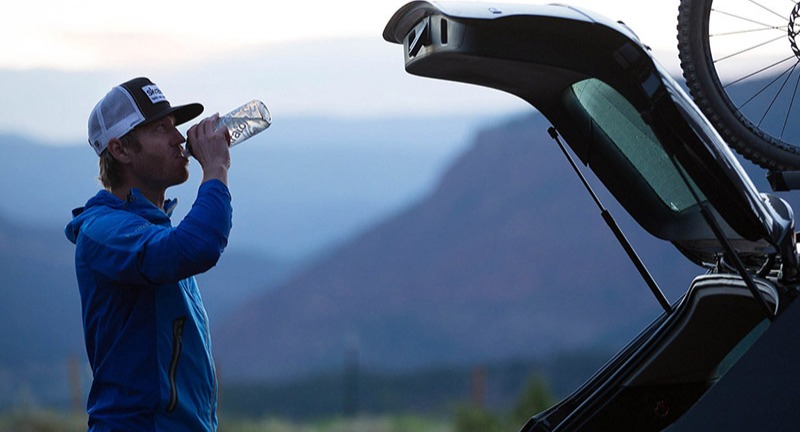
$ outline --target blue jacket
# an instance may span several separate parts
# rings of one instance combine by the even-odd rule
[[[207,317],[194,276],[214,266],[227,243],[232,217],[231,198],[227,187],[217,179],[202,184],[191,210],[177,227],[172,227],[169,215],[175,201],[165,203],[166,213],[152,204],[134,188],[125,202],[106,191],[99,191],[84,207],[73,210],[73,220],[65,228],[66,237],[76,245],[75,264],[81,298],[86,349],[94,377],[88,400],[89,431],[216,431],[217,385]]]

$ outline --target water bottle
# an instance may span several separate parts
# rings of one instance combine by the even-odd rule
[[[226,127],[230,136],[230,148],[244,141],[268,128],[271,124],[271,116],[269,111],[264,103],[258,100],[253,100],[220,117],[215,126],[217,128]],[[188,157],[191,153],[191,145],[187,144],[183,151],[184,157]]]

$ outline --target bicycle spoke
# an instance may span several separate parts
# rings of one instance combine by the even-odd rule
[[[788,120],[793,109],[794,103],[797,95],[798,85],[800,85],[800,75],[799,73],[797,79],[795,80],[795,84],[788,110],[787,110],[782,129],[781,130],[780,139],[783,139],[787,124],[788,124]]]
[[[744,80],[766,71],[772,68],[792,59],[797,57],[792,55],[784,59],[751,73],[733,81],[723,85],[726,89],[728,86],[734,85]]]
[[[761,4],[760,3],[753,0],[749,0],[749,2],[753,4],[782,19],[786,19],[786,17],[772,10]]]
[[[712,8],[711,7],[711,12],[714,12],[731,17],[741,20],[746,21],[762,26],[766,28],[775,28],[775,26],[744,17],[728,12]],[[787,18],[782,17],[783,21]]]
[[[796,63],[790,68],[789,72],[773,98],[759,121],[756,125],[760,127],[762,122],[763,122],[767,115],[774,105],[781,93],[786,84],[790,78],[795,69],[796,69],[797,63]]]
[[[767,31],[774,30],[778,30],[783,32],[784,30],[776,26],[772,26],[774,27],[766,28],[750,29],[735,31],[726,32],[722,33],[709,34],[709,38],[724,36],[728,36],[735,35],[750,33]]]
[[[789,67],[778,75],[761,89],[743,103],[737,107],[740,110],[746,105],[757,97],[767,89],[771,86],[788,72],[794,69],[797,63],[796,61],[795,64]]]
[[[761,43],[748,48],[744,49],[732,54],[730,54],[721,58],[713,60],[715,64],[722,61],[744,53],[748,52],[766,45],[779,40],[785,39],[787,35],[782,35],[775,38]]]

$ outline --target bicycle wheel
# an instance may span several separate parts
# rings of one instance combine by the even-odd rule
[[[800,61],[798,43],[800,28],[800,0],[681,0],[678,17],[678,44],[681,67],[690,92],[699,107],[729,145],[754,163],[771,170],[800,170]]]

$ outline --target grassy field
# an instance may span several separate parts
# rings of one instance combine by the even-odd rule
[[[276,419],[266,419],[258,421],[226,421],[222,419],[219,426],[219,432],[453,432],[453,427],[450,421],[430,419],[412,416],[384,416],[380,417],[368,417],[349,419],[333,419],[308,423],[294,423]],[[0,415],[0,432],[86,432],[86,415],[72,414],[50,411],[33,411],[24,413],[12,413]]]
[[[348,419],[335,419],[306,424],[289,423],[281,420],[271,419],[255,422],[220,424],[220,432],[349,432],[453,432],[451,422],[404,416],[406,417],[375,417]]]
[[[26,411],[17,413],[9,413],[0,415],[0,432],[75,432],[86,431],[86,414],[74,414],[52,411]]]
[[[449,414],[392,414],[398,411],[385,411],[391,414],[364,414],[353,417],[310,417],[306,420],[289,420],[270,415],[262,416],[241,416],[220,414],[219,432],[504,432],[518,430],[533,414],[551,406],[554,402],[545,383],[541,379],[532,378],[511,411],[494,412],[467,404],[455,405]],[[85,413],[69,412],[30,408],[0,413],[0,432],[86,432],[87,418]]]

